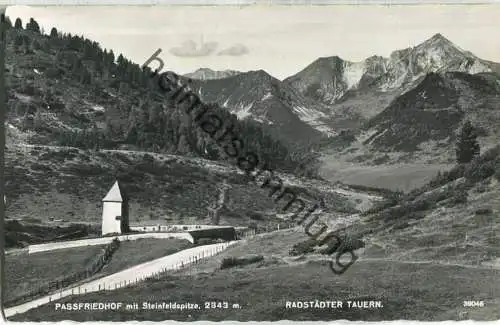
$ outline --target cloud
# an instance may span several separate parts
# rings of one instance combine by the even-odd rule
[[[169,50],[170,53],[176,56],[183,57],[195,57],[208,56],[214,52],[218,46],[218,42],[211,42],[203,43],[198,47],[195,41],[189,40],[191,41],[184,42],[180,47],[174,47]]]
[[[245,45],[241,44],[236,44],[226,49],[220,51],[217,55],[240,56],[241,56],[245,55],[249,53],[249,50]]]

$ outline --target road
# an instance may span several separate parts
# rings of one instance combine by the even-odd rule
[[[104,290],[114,290],[128,285],[132,285],[156,274],[163,270],[176,269],[180,268],[182,262],[186,267],[194,257],[209,257],[221,252],[228,247],[235,244],[237,241],[232,242],[208,245],[191,248],[151,261],[141,264],[132,267],[105,277],[88,282],[77,287],[66,289],[56,293],[13,307],[4,310],[6,317],[25,312],[31,309],[74,294],[94,292]]]

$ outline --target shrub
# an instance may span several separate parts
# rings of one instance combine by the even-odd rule
[[[497,164],[496,169],[494,176],[496,179],[496,180],[500,181],[500,165],[498,165]]]
[[[451,200],[452,203],[456,204],[460,204],[467,203],[468,199],[468,192],[464,190],[457,190],[454,194]]]
[[[253,220],[257,220],[261,221],[264,220],[264,216],[260,213],[255,212],[251,211],[248,211],[247,214],[249,218]]]
[[[477,132],[475,128],[470,121],[466,121],[462,128],[460,133],[458,139],[456,146],[456,158],[458,163],[467,163],[480,154],[480,146],[477,140]]]
[[[468,180],[475,181],[480,181],[485,179],[495,174],[495,161],[482,161],[478,160],[471,163],[467,168],[465,172],[465,176]]]
[[[399,220],[401,221],[397,221],[392,228],[392,230],[397,230],[404,229],[408,227],[409,227],[409,225],[407,221]]]
[[[24,222],[31,223],[42,223],[42,220],[37,218],[29,217],[27,217],[23,219]]]
[[[225,269],[237,266],[242,266],[251,264],[259,262],[265,259],[262,255],[245,255],[247,256],[237,257],[228,257],[223,259],[221,264],[220,269]]]
[[[490,208],[480,208],[475,211],[475,215],[489,215],[493,214],[493,210]]]
[[[217,239],[205,238],[200,238],[197,242],[196,244],[200,246],[205,245],[215,244],[219,241]]]
[[[307,239],[307,240],[296,244],[293,246],[289,253],[289,255],[294,256],[301,255],[313,252],[314,248],[317,244],[316,240],[312,239]]]

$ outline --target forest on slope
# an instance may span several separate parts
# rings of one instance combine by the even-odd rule
[[[226,161],[230,159],[217,144],[176,105],[164,95],[150,75],[150,71],[141,69],[140,65],[132,62],[120,54],[116,56],[112,50],[104,49],[96,42],[77,35],[62,33],[53,28],[47,36],[33,18],[24,26],[18,17],[13,25],[8,19],[6,58],[6,78],[8,103],[7,120],[14,127],[30,135],[29,142],[35,144],[70,146],[86,149],[127,149],[192,156],[215,160]],[[267,127],[250,120],[238,120],[234,114],[214,103],[206,103],[211,105],[221,119],[234,125],[234,129],[247,148],[247,152],[254,152],[272,169],[307,176],[315,176],[318,164],[317,156],[307,148],[283,142],[273,137]]]

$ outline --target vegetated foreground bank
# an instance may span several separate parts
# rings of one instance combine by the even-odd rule
[[[462,300],[472,298],[486,301],[486,306],[478,310],[467,309],[470,318],[477,320],[491,320],[500,318],[500,301],[491,299],[500,289],[497,271],[473,269],[451,266],[378,261],[358,261],[343,276],[333,276],[326,263],[310,262],[303,265],[221,270],[215,273],[202,273],[191,276],[169,276],[161,280],[148,281],[135,287],[65,299],[58,302],[145,302],[157,302],[198,303],[202,309],[187,311],[170,310],[70,311],[55,310],[54,302],[13,317],[12,321],[119,321],[142,320],[154,321],[169,320],[187,321],[208,320],[212,321],[233,320],[243,321],[314,320],[331,320],[338,319],[376,321],[405,319],[420,320],[438,320],[460,319],[461,312],[465,311]],[[285,309],[285,301],[308,301],[316,299],[326,301],[345,301],[342,309]],[[346,308],[346,300],[373,300],[382,302],[383,308],[371,309]],[[227,301],[231,307],[234,302],[240,305],[240,309],[203,309],[205,301]]]
[[[112,259],[108,265],[99,274],[103,276],[112,274],[121,271],[130,267],[172,254],[194,246],[189,241],[182,239],[173,239],[141,239],[130,241],[122,241],[120,245],[120,249],[114,254]]]
[[[24,253],[15,255],[6,255],[5,281],[6,299],[8,301],[30,293],[41,286],[70,274],[78,272],[90,265],[93,260],[103,249],[105,245],[82,247],[64,249],[51,252],[43,252],[35,254]]]
[[[363,222],[346,229],[354,236],[359,236],[372,245],[372,252],[383,256],[401,260],[428,260],[478,266],[500,266],[500,145],[487,151],[469,163],[457,165],[447,172],[439,174],[427,184],[406,194],[394,196],[390,201],[380,204],[364,214]]]
[[[49,252],[43,252],[31,254],[19,254],[6,257],[6,277],[7,289],[6,300],[11,301],[22,296],[28,295],[34,290],[51,282],[79,272],[91,266],[100,257],[105,245],[62,249]],[[140,239],[131,241],[121,241],[118,249],[104,267],[95,274],[90,276],[87,280],[103,277],[121,271],[130,267],[175,253],[194,246],[188,241],[181,239]],[[56,268],[51,261],[58,261]]]

